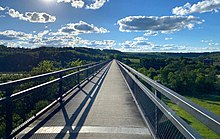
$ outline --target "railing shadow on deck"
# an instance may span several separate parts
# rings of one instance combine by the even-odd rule
[[[59,112],[61,109],[65,120],[65,124],[63,129],[62,129],[60,133],[59,132],[55,138],[59,139],[64,137],[69,130],[70,136],[70,138],[75,138],[78,136],[78,132],[79,132],[82,126],[85,121],[88,114],[92,106],[100,88],[107,74],[111,64],[110,62],[109,64],[104,71],[101,69],[92,77],[85,83],[80,86],[78,86],[78,90],[73,94],[66,100],[64,101],[60,101],[60,106],[54,110],[43,120],[35,126],[35,127],[22,137],[24,139],[29,138],[48,121],[58,112]],[[82,101],[79,106],[73,113],[71,117],[69,118],[66,110],[65,107],[81,90],[83,92],[80,92],[86,94],[86,96]],[[74,123],[78,116],[81,111],[82,111],[89,99],[91,99],[88,105],[80,118],[80,119],[75,129],[72,129],[72,124]],[[84,87],[89,83],[93,83],[94,85],[90,91],[88,92],[84,91],[83,88]],[[95,78],[99,78],[98,79],[95,83],[91,80]],[[101,74],[101,76],[97,76],[99,75],[100,72]]]

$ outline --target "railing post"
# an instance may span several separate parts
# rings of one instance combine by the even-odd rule
[[[91,71],[93,75],[94,69],[94,64],[90,65],[92,66]]]
[[[155,133],[158,138],[158,133],[159,119],[159,110],[155,104]],[[155,97],[159,98],[160,99],[161,99],[161,95],[155,88],[154,94],[155,92]]]
[[[5,130],[6,137],[7,139],[12,137],[10,136],[13,129],[13,116],[12,101],[11,97],[12,93],[12,90],[8,88],[6,91],[6,100],[7,98],[6,105],[6,130],[5,128],[6,132]]]
[[[86,69],[86,78],[88,78],[89,74],[89,68],[88,70],[89,66],[87,66]]]
[[[60,80],[59,83],[59,93],[60,99],[62,102],[63,89],[63,80],[62,71],[59,75]]]
[[[80,72],[79,74],[80,68],[77,68],[78,73],[77,74],[77,82],[78,86],[80,82]]]

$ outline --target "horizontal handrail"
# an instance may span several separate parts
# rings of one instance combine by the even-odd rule
[[[135,75],[140,78],[162,94],[171,100],[176,104],[185,110],[190,114],[192,115],[201,122],[209,128],[215,132],[220,135],[220,117],[214,114],[198,105],[192,102],[184,97],[180,95],[168,88],[164,86],[149,78],[142,74],[125,64],[119,61],[118,61],[119,63]]]
[[[9,87],[14,86],[18,84],[19,84],[29,81],[33,80],[47,77],[55,75],[66,72],[77,69],[81,68],[79,69],[83,68],[97,64],[99,62],[95,62],[93,63],[92,63],[80,66],[74,67],[69,68],[57,71],[47,73],[34,76],[20,79],[16,80],[3,83],[0,83],[0,89]]]
[[[76,69],[85,67],[89,67],[69,74],[62,77],[62,79],[68,78],[68,77],[79,74],[85,71],[100,65],[107,62],[101,62],[103,63],[99,63],[95,65],[94,66],[94,62],[93,64],[89,64],[81,66],[79,66],[62,70],[45,74],[43,74],[35,76],[28,78],[26,78],[14,81],[15,82],[9,82],[4,84],[3,86],[14,85],[20,83],[26,82],[32,80],[50,76],[54,76],[53,75],[65,72]],[[52,84],[60,81],[61,79],[60,77],[55,79],[38,85],[24,90],[18,92],[10,95],[9,97],[13,100],[11,101],[15,100],[20,99],[24,97],[30,92],[35,90]],[[1,99],[0,97],[0,105],[1,105],[6,102],[6,97],[2,97]],[[90,67],[87,66],[91,65],[90,66]]]

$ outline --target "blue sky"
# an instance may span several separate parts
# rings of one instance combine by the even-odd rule
[[[9,47],[21,47],[34,48],[42,46],[53,47],[86,47],[104,49],[115,49],[123,51],[142,52],[207,52],[220,51],[220,15],[219,11],[220,7],[220,0],[193,0],[189,1],[185,0],[113,0],[0,0],[0,43]]]

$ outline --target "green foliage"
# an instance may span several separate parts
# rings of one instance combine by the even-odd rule
[[[157,70],[153,68],[152,67],[157,67],[158,69],[158,62],[153,65],[153,61],[159,61],[155,59],[149,60],[151,59],[144,59],[147,61],[143,62],[143,58],[141,63],[142,67],[137,69],[139,70],[138,71],[153,79],[160,80],[161,83],[179,93],[185,95],[194,95],[212,93],[218,92],[217,91],[219,87],[217,75],[218,70],[217,70],[216,66],[208,65],[203,65],[201,62],[194,60],[183,58],[175,59],[171,58],[173,59],[163,59],[164,62],[162,62],[162,59],[158,60],[162,63],[166,63],[166,66],[162,66]],[[144,65],[143,63],[147,64],[149,62],[151,66],[153,66],[147,69]]]
[[[85,64],[85,62],[79,59],[75,60],[77,61],[72,61],[68,63],[69,68],[70,67],[73,67],[80,66]]]
[[[47,100],[40,100],[40,101],[36,103],[35,108],[30,112],[28,117],[30,117],[34,115],[38,112],[44,108],[48,105],[49,105],[49,101]]]
[[[41,62],[40,62],[37,67],[34,67],[31,71],[31,75],[37,75],[38,74],[50,72],[55,70],[57,68],[54,67],[54,63],[51,61],[45,60]]]
[[[120,60],[121,62],[122,58],[120,54],[119,54],[114,54],[114,59]]]

